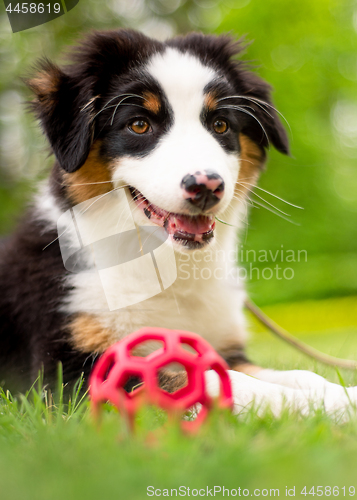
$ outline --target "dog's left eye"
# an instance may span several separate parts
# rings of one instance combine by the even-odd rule
[[[136,120],[130,124],[129,127],[131,130],[137,134],[143,134],[149,131],[150,129],[150,125],[147,121],[143,120]]]
[[[222,134],[226,132],[228,129],[228,124],[226,121],[219,119],[213,123],[213,127],[214,131],[218,134]]]

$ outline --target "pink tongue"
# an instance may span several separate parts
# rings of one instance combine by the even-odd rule
[[[170,214],[168,222],[169,222],[169,232],[173,233],[178,230],[188,233],[193,234],[202,234],[207,232],[214,228],[214,218],[212,217],[202,215],[198,216],[194,216],[178,215]]]

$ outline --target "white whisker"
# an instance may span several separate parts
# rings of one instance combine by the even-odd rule
[[[272,209],[259,202],[255,200],[250,200],[255,204],[256,204],[261,207],[264,208],[269,211],[281,218],[295,225],[300,226],[300,224],[295,222],[292,220],[284,216]]]
[[[253,184],[248,183],[243,181],[238,181],[238,183],[245,184],[261,190],[270,195],[291,206],[298,209],[304,210],[304,208],[297,205],[293,204],[282,198],[260,187]]]
[[[112,126],[116,112],[119,106],[127,99],[133,96],[134,95],[129,95],[125,97],[116,105],[116,106],[113,112],[112,117],[110,124]],[[142,99],[146,101],[147,99],[146,100],[143,96]]]
[[[286,213],[266,200],[261,196],[256,193],[251,189],[249,188],[245,188],[250,192],[259,198],[265,203],[269,205],[276,210],[281,213],[289,217],[290,217],[290,214]]]
[[[225,106],[221,106],[216,109],[234,109],[242,112],[250,116],[256,120],[262,129],[269,145],[270,145],[270,143],[268,135],[264,127],[258,118],[251,113],[245,109],[235,105],[229,105]]]
[[[273,117],[267,112],[268,111],[261,107],[266,106],[272,109],[281,116],[286,123],[288,127],[291,134],[292,134],[292,131],[290,125],[288,121],[282,113],[270,103],[252,96],[232,95],[234,96],[229,96],[218,99],[218,102],[229,99],[244,99],[250,101],[254,103],[258,106],[262,109],[273,118]],[[260,104],[263,106],[258,105]]]
[[[141,99],[146,100],[144,97],[136,94],[120,94],[122,95],[118,95],[112,98],[104,105],[100,111],[95,114],[92,120],[93,120],[103,111],[112,107],[114,107],[117,105],[107,106],[114,100],[122,97],[124,98],[121,102],[126,99],[130,97],[136,97]]]
[[[112,180],[108,181],[100,181],[96,182],[80,183],[60,184],[65,187],[76,186],[96,185],[103,184],[113,183],[115,181]],[[122,187],[127,187],[130,185],[125,185],[123,186],[119,186]]]

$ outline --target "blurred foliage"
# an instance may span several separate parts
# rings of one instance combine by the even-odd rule
[[[242,241],[245,249],[272,251],[305,249],[308,261],[292,262],[279,261],[252,262],[258,268],[290,267],[294,270],[294,279],[264,279],[253,274],[248,286],[251,296],[261,303],[357,293],[357,176],[355,171],[357,159],[357,2],[349,0],[188,0],[82,0],[70,13],[46,24],[13,35],[4,11],[0,18],[0,51],[1,63],[0,86],[1,175],[0,188],[0,233],[8,232],[31,194],[33,185],[46,174],[53,160],[47,156],[47,145],[32,117],[25,112],[24,101],[30,97],[19,77],[29,74],[37,58],[45,55],[60,61],[65,48],[91,28],[103,29],[124,26],[136,28],[152,36],[163,39],[178,33],[194,30],[219,33],[230,32],[236,37],[246,34],[247,41],[253,41],[244,56],[273,87],[275,103],[290,124],[292,158],[284,157],[272,150],[266,171],[262,176],[260,186],[304,208],[304,212],[289,206],[262,192],[257,193],[289,214],[298,225],[292,224],[264,209],[252,209],[249,228],[242,230]]]
[[[292,214],[292,219],[301,225],[296,227],[262,209],[252,211],[247,243],[248,248],[277,250],[283,245],[284,249],[306,249],[308,254],[307,262],[293,263],[281,263],[281,267],[293,267],[295,274],[293,280],[258,280],[251,282],[249,287],[251,294],[261,301],[269,301],[353,293],[357,291],[357,175],[356,171],[357,155],[357,2],[336,0],[305,0],[293,1],[271,0],[259,3],[252,0],[226,17],[218,29],[223,32],[230,30],[235,34],[248,33],[248,39],[255,39],[248,51],[248,57],[260,64],[259,73],[274,86],[275,103],[290,123],[292,159],[273,153],[259,185],[305,208],[303,212],[281,204],[278,207]],[[273,198],[265,196],[268,201],[276,204]]]

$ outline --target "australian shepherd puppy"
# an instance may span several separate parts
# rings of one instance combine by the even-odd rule
[[[269,85],[234,57],[242,51],[242,44],[226,36],[206,36],[195,33],[161,43],[129,29],[92,33],[72,51],[69,65],[60,67],[47,60],[41,62],[36,76],[27,82],[35,97],[32,104],[55,158],[51,175],[15,233],[0,248],[0,380],[7,388],[29,387],[42,367],[47,381],[55,379],[58,362],[62,362],[64,381],[71,385],[83,372],[87,377],[97,355],[128,334],[144,326],[188,330],[200,334],[221,354],[231,368],[237,408],[246,405],[255,398],[280,408],[282,399],[306,404],[305,392],[284,388],[280,384],[304,387],[306,376],[325,388],[328,383],[313,374],[260,370],[249,363],[244,354],[246,333],[242,312],[244,293],[240,287],[229,282],[225,268],[236,265],[225,257],[235,249],[237,229],[246,211],[245,199],[263,169],[268,147],[273,146],[283,154],[289,153],[287,136],[271,100]],[[153,240],[156,229],[163,244],[145,250],[146,239]],[[111,248],[110,256],[94,245],[103,241]],[[217,391],[217,381],[208,373],[211,393]],[[130,246],[136,237],[139,242],[139,252]],[[174,387],[180,377],[173,374],[169,377]],[[256,374],[254,380],[241,372]],[[148,236],[141,233],[142,227],[149,231]]]

